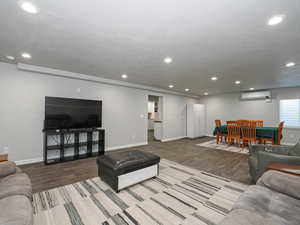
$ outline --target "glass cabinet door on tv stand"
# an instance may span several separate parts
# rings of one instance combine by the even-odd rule
[[[105,133],[104,129],[92,129],[88,129],[68,130],[52,130],[44,131],[44,163],[49,164],[68,161],[91,157],[104,154],[105,140]]]

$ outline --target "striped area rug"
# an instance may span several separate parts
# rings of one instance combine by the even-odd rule
[[[209,148],[221,150],[228,151],[232,152],[245,154],[249,154],[249,150],[248,147],[245,147],[243,148],[236,145],[228,145],[227,143],[221,142],[218,144],[217,145],[216,140],[211,140],[213,141],[209,141],[198,144],[195,145],[199,146]]]
[[[37,193],[33,195],[34,215],[34,225],[132,225],[139,224],[148,225],[152,224],[167,225],[185,225],[189,224],[194,225],[214,225],[219,223],[231,209],[234,203],[247,186],[236,182],[201,171],[186,167],[174,162],[162,159],[160,165],[160,173],[157,178],[151,179],[116,193],[107,185],[97,177],[95,178]]]

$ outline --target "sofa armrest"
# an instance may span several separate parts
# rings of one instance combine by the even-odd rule
[[[264,151],[265,147],[265,145],[260,144],[257,144],[253,145],[249,145],[249,151],[250,155],[254,155],[259,151]]]
[[[12,174],[16,173],[16,168],[17,168],[15,163],[10,161],[4,161],[6,162],[1,162],[0,165],[0,178],[2,178]]]
[[[262,176],[257,182],[258,185],[266,187],[274,191],[290,196],[294,198],[300,199],[300,194],[299,190],[300,184],[300,177],[282,172],[277,171],[273,170],[268,170],[270,171],[265,172]]]
[[[255,154],[259,151],[264,151],[271,152],[275,154],[288,155],[289,152],[292,147],[293,149],[293,146],[283,145],[273,145],[273,146],[258,144],[254,144],[256,145],[250,145],[249,148],[250,155]]]
[[[267,167],[269,163],[275,162],[282,163],[297,165],[300,165],[300,157],[296,156],[290,156],[286,155],[278,154],[271,152],[264,151],[260,151],[258,152],[257,153],[257,166],[258,164],[257,173],[257,177],[259,177],[265,172]]]
[[[272,146],[266,146],[265,151],[270,152],[275,154],[288,155],[289,155],[289,151],[293,148],[293,146],[283,145],[274,145]]]

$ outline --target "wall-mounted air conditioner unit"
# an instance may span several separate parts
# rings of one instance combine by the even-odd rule
[[[246,100],[260,100],[258,99],[270,100],[271,98],[271,91],[256,91],[252,92],[245,92],[241,93],[241,95],[240,99],[245,101]]]

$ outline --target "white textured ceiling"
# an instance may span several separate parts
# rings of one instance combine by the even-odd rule
[[[0,0],[0,60],[8,62],[4,55],[12,55],[16,57],[18,62],[98,76],[117,80],[121,80],[121,74],[126,73],[128,77],[127,81],[167,89],[170,83],[175,85],[174,91],[184,92],[184,88],[190,88],[193,94],[201,95],[205,92],[212,94],[232,91],[245,90],[251,87],[258,89],[300,85],[300,0],[62,0],[58,1],[50,0],[31,0],[39,7],[39,13],[35,15],[28,14],[20,9],[17,0]],[[266,25],[267,19],[276,14],[283,14],[287,17],[282,24],[272,27]],[[28,60],[22,59],[19,54],[24,51],[31,53],[32,59]],[[289,61],[294,61],[299,65],[288,69],[283,66]],[[167,65],[162,61],[165,56],[173,57],[173,63]],[[218,76],[218,81],[213,83],[210,79],[211,76]],[[241,85],[235,85],[234,80],[241,80]]]

